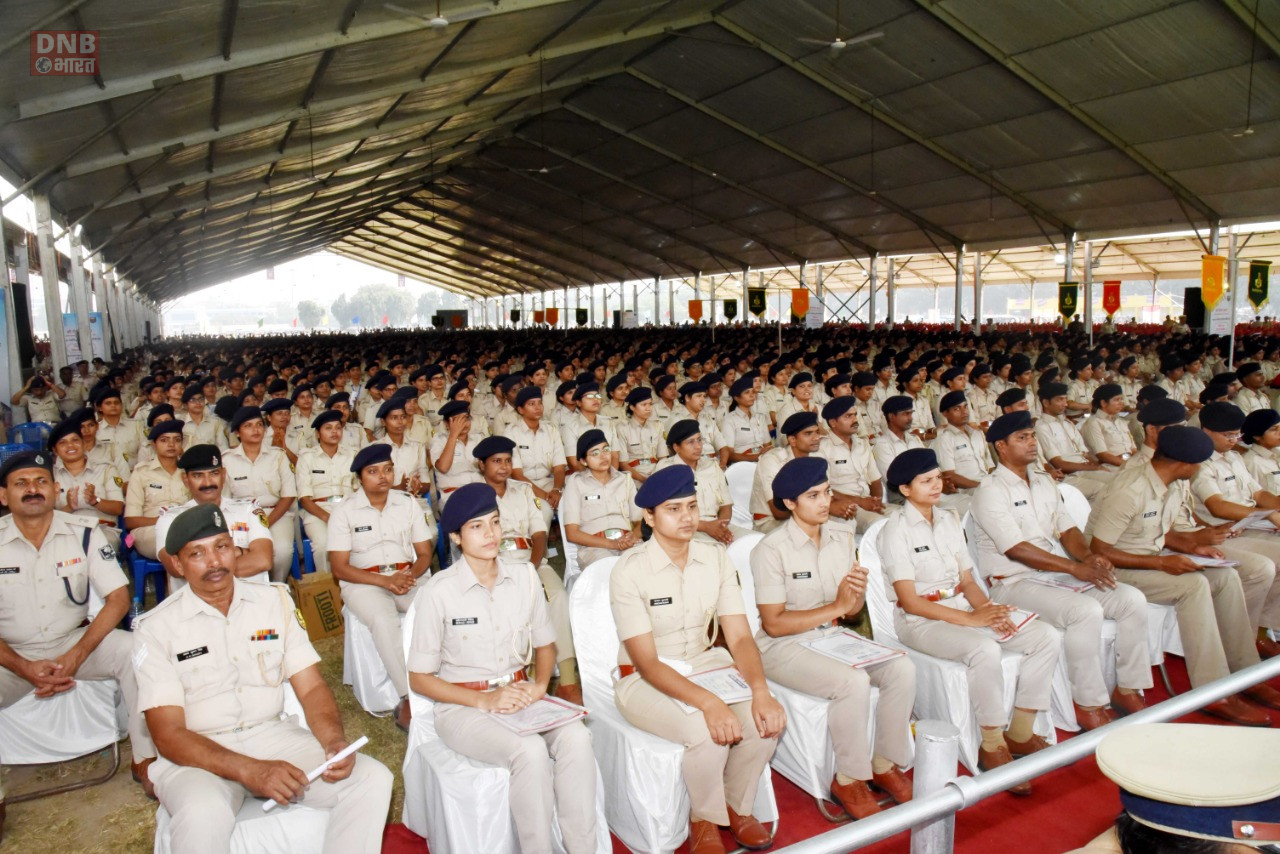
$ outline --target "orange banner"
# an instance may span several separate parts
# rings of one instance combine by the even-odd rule
[[[810,294],[808,288],[795,288],[791,290],[792,296],[792,306],[791,311],[792,315],[800,318],[804,318],[808,311]]]
[[[539,324],[543,323],[545,318],[545,314],[544,310],[533,310],[533,315],[534,323]]]
[[[1212,311],[1223,296],[1224,290],[1224,277],[1226,257],[1218,255],[1202,255],[1202,275],[1201,298],[1207,310]]]
[[[702,301],[694,299],[688,301],[688,314],[690,319],[696,321],[701,320],[703,313],[703,308]]]
[[[545,310],[546,322],[554,327],[557,324],[559,316],[559,309],[553,307]]]
[[[1103,290],[1102,305],[1108,316],[1114,315],[1121,308],[1121,282],[1118,280],[1103,281]]]

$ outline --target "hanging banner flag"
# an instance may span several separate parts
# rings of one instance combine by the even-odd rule
[[[534,324],[542,324],[545,320],[545,310],[534,310],[533,313]]]
[[[589,309],[585,308],[575,308],[575,321],[577,326],[585,326],[589,321]]]
[[[726,299],[722,301],[723,311],[723,317],[727,320],[732,321],[738,316],[738,299]]]
[[[748,288],[748,308],[751,313],[757,317],[761,317],[765,314],[767,307],[766,289],[762,288]]]
[[[518,323],[520,319],[521,315],[521,309],[511,309],[510,312],[510,319],[512,323]]]
[[[465,320],[463,313],[455,313],[452,317],[452,325],[456,328],[462,328]]]
[[[1225,256],[1215,255],[1202,255],[1202,274],[1201,297],[1207,310],[1212,311],[1223,296],[1224,290],[1224,275],[1226,260]]]
[[[545,310],[545,318],[547,323],[552,326],[557,326],[559,315],[559,309],[554,307]]]
[[[1120,295],[1121,283],[1119,280],[1109,280],[1103,282],[1103,293],[1102,304],[1104,309],[1109,317],[1114,315],[1121,308],[1121,293]]]
[[[444,323],[444,317],[438,313],[432,316],[430,321],[432,326],[438,329],[443,327]]]
[[[1076,313],[1078,304],[1078,283],[1060,283],[1059,288],[1059,292],[1058,309],[1061,316],[1069,319]]]
[[[688,301],[688,315],[691,320],[696,321],[700,321],[703,316],[703,306],[701,300],[693,299]]]
[[[810,294],[808,288],[793,288],[791,291],[791,306],[792,322],[800,322],[807,315],[809,307],[809,298]]]
[[[1255,309],[1259,309],[1269,301],[1269,268],[1272,261],[1264,260],[1252,260],[1250,264],[1248,292],[1248,296]]]

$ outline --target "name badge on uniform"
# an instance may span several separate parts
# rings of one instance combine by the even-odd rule
[[[1158,511],[1152,510],[1154,511],[1149,511],[1144,513],[1142,518],[1146,519],[1147,518],[1152,518],[1158,516]]]
[[[325,470],[321,469],[322,470],[316,470],[314,469],[310,471],[313,474],[320,474],[322,475],[326,473]]]
[[[805,572],[800,572],[792,573],[792,578],[796,580],[804,580],[812,578],[812,572]]]
[[[650,606],[657,606],[672,605],[672,597],[663,597],[659,598],[649,599]]]
[[[478,624],[478,618],[472,617],[466,618],[453,618],[450,623],[455,626],[466,625],[474,625]]]
[[[248,479],[248,476],[241,476],[237,477],[233,477],[234,482],[235,481],[243,481]]]
[[[931,547],[927,545],[916,547],[912,550],[916,553],[921,553],[930,551]]]
[[[833,461],[833,465],[842,465],[848,463],[848,459],[841,459]]]
[[[1026,506],[1028,502],[1025,500],[1020,500],[1013,502],[1013,507],[1019,507]]]
[[[368,532],[372,530],[372,526],[365,525],[367,526],[357,526],[354,530],[355,534],[356,533]]]
[[[207,654],[209,651],[207,645],[179,653],[176,656],[178,662],[183,662],[193,658]]]
[[[602,496],[601,494],[596,494],[594,495],[588,495],[584,496],[583,501],[594,501],[601,500]]]
[[[1236,476],[1234,475],[1229,475],[1224,478],[1224,481],[1228,481],[1227,482],[1236,480]]]
[[[13,566],[9,567],[0,567],[0,575],[9,575],[20,574],[21,568],[17,566]]]
[[[522,450],[530,450],[530,446],[526,445],[518,445],[517,447]]]
[[[739,429],[741,431],[747,431],[749,432],[753,429],[749,426],[740,426]]]
[[[158,489],[163,489],[163,484],[149,483],[147,488]]]

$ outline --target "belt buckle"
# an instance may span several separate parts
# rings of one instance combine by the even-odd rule
[[[385,575],[389,575],[396,574],[398,571],[394,564],[383,564],[378,567],[378,574]]]
[[[621,539],[624,535],[623,529],[615,528],[607,528],[601,533],[605,538],[611,540]]]
[[[503,538],[499,544],[499,552],[507,552],[517,550],[517,545],[514,538]]]

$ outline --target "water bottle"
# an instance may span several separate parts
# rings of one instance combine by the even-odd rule
[[[126,630],[132,631],[135,624],[135,620],[144,614],[145,610],[141,599],[136,598],[132,600],[132,604],[126,619]]]

